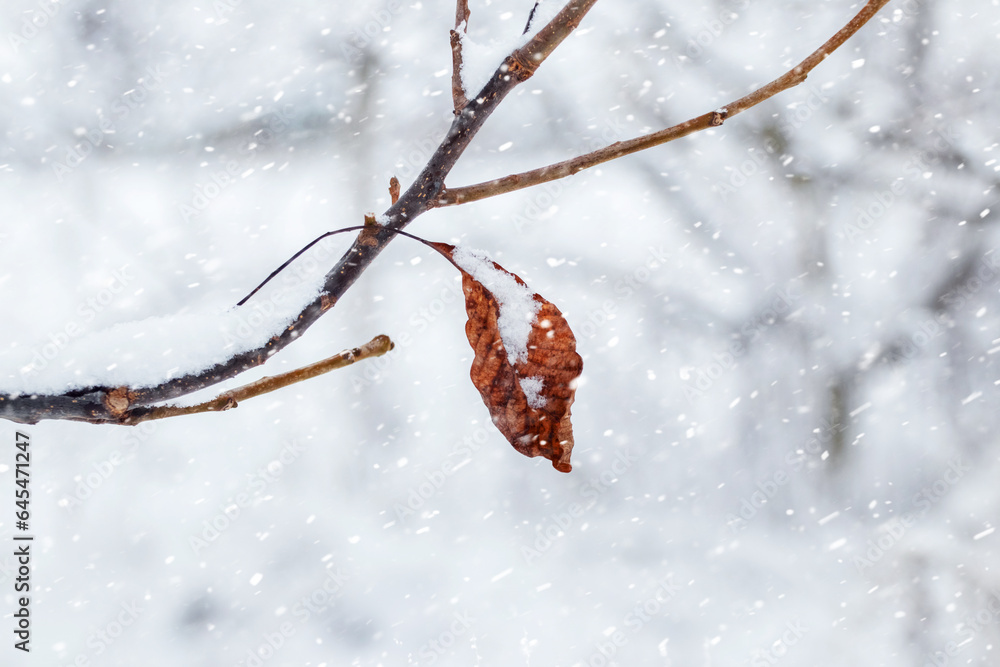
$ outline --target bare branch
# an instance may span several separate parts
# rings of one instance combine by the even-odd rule
[[[456,0],[456,11],[455,28],[450,31],[450,38],[453,64],[452,87],[454,106],[454,112],[457,116],[468,103],[465,93],[461,75],[463,61],[461,36],[458,31],[459,27],[463,29],[463,33],[467,33],[468,23],[470,13],[467,0]]]
[[[448,132],[415,181],[383,214],[380,226],[372,216],[349,249],[326,275],[322,290],[289,325],[259,348],[243,352],[206,370],[166,381],[156,386],[138,389],[126,387],[90,387],[53,395],[10,396],[0,394],[0,417],[22,423],[34,423],[43,419],[77,420],[93,423],[122,423],[123,418],[138,418],[150,405],[185,395],[229,379],[266,362],[275,353],[299,338],[310,326],[335,305],[392,239],[408,224],[433,207],[472,201],[570,175],[581,169],[666,142],[715,125],[804,80],[808,72],[864,25],[889,0],[871,0],[847,26],[807,59],[780,78],[732,104],[656,134],[616,144],[576,160],[469,188],[445,189],[445,179],[482,126],[510,91],[533,74],[539,65],[572,31],[597,0],[570,0],[561,11],[524,46],[509,55],[478,94],[456,116]]]
[[[666,129],[644,136],[620,142],[572,159],[537,169],[469,186],[443,189],[434,206],[450,206],[476,201],[570,176],[582,170],[684,137],[695,132],[721,125],[725,120],[803,82],[810,71],[868,22],[890,0],[870,0],[866,6],[843,28],[812,54],[783,75],[759,89],[720,108]]]
[[[327,273],[322,290],[287,327],[261,347],[241,353],[204,371],[172,379],[153,387],[138,389],[94,386],[57,395],[12,396],[0,394],[0,418],[22,423],[35,423],[44,419],[74,420],[95,423],[120,423],[123,394],[130,409],[173,399],[230,379],[254,367],[262,365],[273,355],[296,340],[340,299],[401,229],[431,208],[443,189],[445,179],[480,129],[510,91],[527,78],[572,29],[559,23],[572,19],[574,27],[596,0],[570,0],[563,10],[526,45],[533,66],[530,70],[516,63],[512,54],[498,68],[483,88],[453,121],[449,131],[414,182],[381,217],[388,222],[377,230],[367,225],[334,267]]]
[[[381,356],[393,349],[394,345],[387,335],[380,335],[363,345],[301,368],[275,376],[266,376],[254,382],[223,393],[215,398],[193,406],[182,406],[166,405],[149,408],[142,407],[127,411],[122,415],[121,424],[133,425],[146,421],[161,419],[177,416],[227,410],[238,406],[240,402],[348,366],[365,359]]]
[[[44,419],[58,419],[99,424],[136,424],[149,420],[202,412],[219,411],[235,407],[238,402],[341,368],[371,357],[381,356],[394,347],[388,336],[380,335],[360,347],[346,351],[310,365],[281,375],[265,377],[255,382],[224,393],[212,400],[193,406],[149,406],[144,404],[146,390],[134,390],[127,387],[117,387],[112,389],[96,388],[74,391],[58,396],[0,396],[0,417],[16,422],[32,424]]]

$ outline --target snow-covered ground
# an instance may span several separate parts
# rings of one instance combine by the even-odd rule
[[[386,333],[398,343],[391,354],[241,404],[239,409],[124,428],[53,422],[0,428],[0,580],[4,665],[587,665],[993,665],[1000,639],[1000,577],[998,573],[1000,276],[997,187],[999,3],[894,2],[796,88],[714,129],[541,187],[424,215],[408,229],[427,238],[481,248],[561,309],[575,331],[585,368],[572,410],[576,442],[571,475],[516,453],[495,429],[468,375],[471,360],[458,275],[436,252],[397,238],[333,310],[270,362],[225,387],[309,363]],[[0,389],[127,371],[128,358],[85,344],[130,321],[193,322],[184,336],[140,346],[143,365],[169,373],[173,359],[212,347],[197,319],[219,316],[309,239],[386,210],[391,175],[408,187],[451,119],[450,3],[229,0],[129,2],[10,0],[0,12],[0,197]],[[827,39],[859,8],[847,2],[655,2],[598,3],[577,32],[494,114],[448,180],[453,187],[547,164],[715,109],[780,74]],[[15,651],[15,431],[31,437],[32,653]],[[248,345],[262,322],[309,292],[349,242],[337,235],[295,264],[228,336]],[[516,43],[533,2],[471,2],[470,77],[496,43]]]

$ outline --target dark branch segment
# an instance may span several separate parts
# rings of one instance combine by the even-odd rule
[[[871,0],[849,23],[818,49],[789,71],[766,85],[718,109],[657,132],[613,144],[575,158],[523,173],[510,175],[490,181],[463,187],[445,189],[436,203],[437,206],[452,206],[476,201],[567,177],[594,166],[682,138],[696,132],[721,125],[724,121],[805,80],[809,72],[867,23],[890,0]]]

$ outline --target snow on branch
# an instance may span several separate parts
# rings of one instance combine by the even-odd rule
[[[263,298],[242,307],[219,310],[209,308],[189,309],[175,315],[152,317],[139,321],[123,323],[70,339],[62,345],[58,364],[45,358],[45,345],[14,350],[0,356],[4,366],[14,371],[0,378],[0,391],[11,397],[86,391],[90,388],[127,386],[134,390],[147,389],[174,378],[201,373],[236,356],[261,347],[291,324],[305,306],[318,295],[322,285],[303,283],[288,289],[273,290]]]

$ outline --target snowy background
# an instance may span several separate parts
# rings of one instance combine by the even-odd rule
[[[391,354],[254,400],[223,414],[184,417],[134,428],[47,422],[32,427],[34,633],[30,659],[11,649],[14,424],[0,428],[0,578],[3,594],[3,665],[677,665],[996,665],[1000,629],[998,399],[1000,335],[1000,259],[997,208],[1000,4],[896,0],[798,87],[714,129],[543,187],[425,215],[409,231],[486,250],[562,309],[576,333],[586,369],[573,411],[577,444],[569,476],[516,453],[493,428],[467,373],[471,360],[456,270],[420,244],[397,239],[339,304],[297,342],[236,383],[309,363],[385,332],[399,343]],[[233,304],[287,257],[317,235],[386,209],[390,175],[408,185],[450,122],[450,4],[400,1],[124,0],[9,0],[0,13],[0,196],[0,387],[16,389],[25,354],[69,375],[99,361],[71,352],[76,339],[122,322],[219,310]],[[859,7],[846,2],[654,2],[599,2],[573,37],[498,109],[448,180],[453,187],[546,164],[712,110],[779,75],[837,31]],[[473,0],[470,40],[480,44],[517,37],[531,2]],[[285,276],[289,290],[322,276],[348,242],[337,236]],[[178,338],[167,355],[203,343]]]

